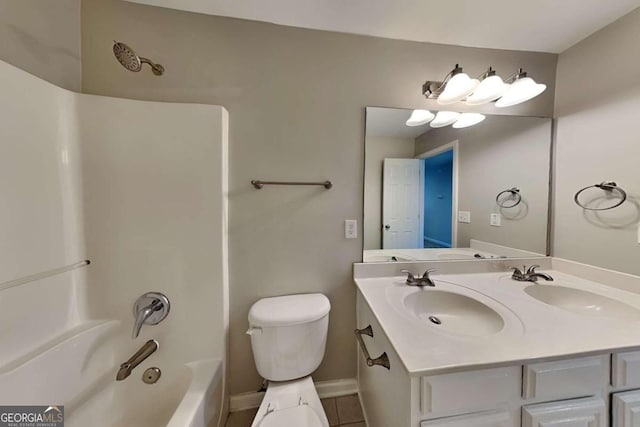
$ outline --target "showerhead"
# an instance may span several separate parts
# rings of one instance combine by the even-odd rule
[[[146,58],[138,56],[130,47],[123,43],[114,41],[113,52],[120,64],[128,70],[134,72],[139,72],[142,68],[142,64],[145,63],[150,65],[154,75],[159,76],[164,73],[164,66],[157,64]]]

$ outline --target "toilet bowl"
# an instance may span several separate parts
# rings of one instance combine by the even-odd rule
[[[267,390],[251,427],[328,427],[329,423],[310,375],[320,365],[325,352],[330,306],[329,300],[323,294],[300,294],[261,299],[252,306],[249,312],[250,329],[246,332],[251,336],[252,348],[257,369],[261,376],[270,381]]]

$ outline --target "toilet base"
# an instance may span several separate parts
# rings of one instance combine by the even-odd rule
[[[310,375],[299,380],[276,382],[270,382],[262,402],[251,427],[267,427],[283,425],[276,420],[286,418],[290,420],[296,418],[296,427],[329,427],[329,423]]]

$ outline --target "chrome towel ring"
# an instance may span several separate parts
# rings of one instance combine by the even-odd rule
[[[577,205],[586,210],[597,211],[602,211],[612,209],[617,207],[621,205],[626,201],[627,197],[627,193],[621,188],[617,186],[616,182],[610,181],[604,181],[599,184],[588,186],[581,189],[574,195],[574,200]],[[591,188],[598,188],[610,193],[614,191],[618,192],[620,196],[619,202],[611,206],[603,208],[590,208],[582,204],[579,200],[579,195],[586,190]]]
[[[511,208],[515,207],[520,204],[522,200],[522,196],[520,194],[520,189],[516,187],[511,188],[500,192],[496,197],[496,202],[499,207],[504,208]],[[510,193],[514,201],[511,205],[506,203],[509,199],[504,200],[501,202],[499,197],[506,193]]]

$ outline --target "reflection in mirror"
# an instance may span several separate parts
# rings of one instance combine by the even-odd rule
[[[547,253],[549,184],[552,119],[533,117],[488,115],[485,119],[467,127],[454,126],[434,127],[431,121],[417,121],[413,110],[367,107],[366,112],[364,239],[363,262],[374,262],[543,256]]]

